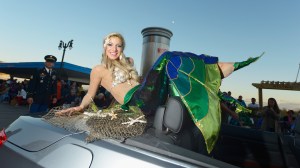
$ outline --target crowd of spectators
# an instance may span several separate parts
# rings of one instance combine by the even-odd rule
[[[14,106],[24,106],[28,105],[27,101],[27,95],[29,80],[24,80],[21,82],[12,78],[7,80],[0,80],[0,103],[4,102]],[[49,109],[59,106],[66,106],[70,107],[79,105],[86,93],[83,88],[81,84],[76,83],[78,82],[70,81],[58,80],[57,85],[57,92],[56,96],[58,101],[50,101],[53,102],[49,105]],[[95,104],[100,108],[105,108],[109,106],[112,100],[112,96],[102,87],[100,87],[94,99]]]
[[[25,105],[26,103],[26,99],[27,95],[26,91],[28,87],[28,82],[27,80],[21,81],[23,82],[18,82],[12,78],[11,79],[5,80],[0,80],[0,102],[5,102],[5,101],[12,105],[17,105],[15,106],[21,105]]]
[[[274,132],[289,133],[293,133],[293,129],[295,126],[296,120],[300,120],[300,115],[299,111],[298,114],[292,110],[285,111],[280,109],[275,98],[269,98],[267,106],[261,107],[257,104],[255,98],[251,98],[251,102],[247,106],[241,94],[236,100],[239,104],[244,107],[251,110],[251,112],[244,111],[236,113],[237,106],[233,103],[227,103],[221,102],[222,112],[222,122],[228,124],[256,129],[264,131]],[[231,91],[227,92],[223,92],[226,96],[231,97]]]
[[[57,97],[57,102],[52,102],[50,105],[49,109],[58,106],[70,107],[74,107],[80,105],[81,102],[86,93],[87,92],[83,89],[82,84],[78,84],[78,83],[74,81],[70,81],[58,80],[57,85],[57,94],[56,99]],[[95,103],[100,109],[108,107],[112,100],[112,96],[102,87],[99,87],[98,91],[93,100]]]

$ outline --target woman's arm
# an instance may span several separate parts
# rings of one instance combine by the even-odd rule
[[[100,64],[92,69],[90,76],[90,83],[89,88],[87,93],[84,97],[80,105],[80,106],[75,107],[66,109],[55,113],[56,116],[66,115],[70,116],[74,113],[79,112],[83,112],[86,107],[87,107],[94,97],[101,83],[102,77],[101,75],[102,69],[103,68]]]
[[[96,93],[100,85],[102,77],[101,76],[101,71],[102,67],[101,66],[97,66],[93,68],[91,73],[90,76],[90,83],[88,91],[86,95],[84,96],[82,101],[79,107],[83,109],[84,109],[88,106],[95,96]]]

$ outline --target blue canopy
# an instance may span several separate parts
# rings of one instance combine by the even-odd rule
[[[42,68],[45,66],[44,62],[27,62],[9,63],[5,63],[1,62],[0,65],[0,72],[8,74],[14,77],[25,78],[29,79],[32,74],[38,69]],[[65,80],[66,77],[69,81],[70,80],[87,84],[89,83],[89,77],[91,70],[92,69],[64,62],[63,65],[62,71],[62,75]],[[56,62],[54,67],[58,72],[59,73],[60,66],[60,62]]]

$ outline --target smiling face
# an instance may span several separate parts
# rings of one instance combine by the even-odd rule
[[[122,53],[123,51],[123,45],[122,40],[118,37],[113,36],[111,37],[105,41],[104,48],[105,46],[105,54],[109,59],[114,60],[118,59]]]

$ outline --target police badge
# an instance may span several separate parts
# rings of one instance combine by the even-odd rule
[[[42,72],[40,75],[41,78],[43,78],[47,75]]]

